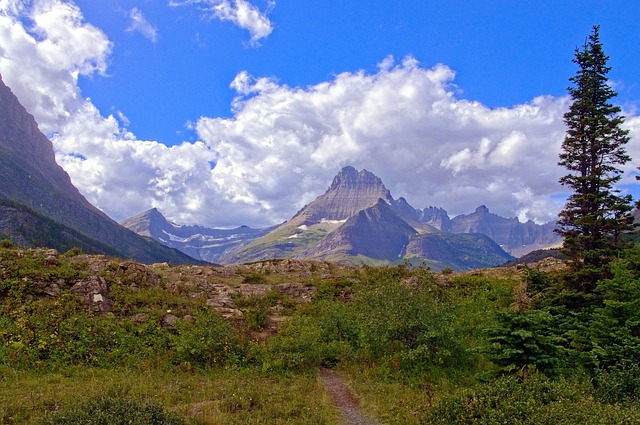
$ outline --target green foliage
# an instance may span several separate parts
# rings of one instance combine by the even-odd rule
[[[593,389],[588,382],[572,381],[563,379],[553,380],[539,376],[535,376],[524,382],[512,376],[507,376],[462,392],[458,395],[445,399],[431,410],[425,423],[449,425],[464,424],[493,425],[503,424],[522,425],[563,425],[582,424],[589,425],[638,423],[640,416],[638,405],[611,405],[593,400]]]
[[[568,89],[573,102],[564,117],[568,129],[562,147],[559,164],[570,172],[559,180],[573,191],[565,207],[559,215],[558,232],[564,238],[563,251],[572,262],[574,288],[589,292],[593,290],[596,281],[607,274],[606,266],[617,254],[622,243],[620,236],[625,232],[632,231],[631,196],[622,196],[614,186],[620,179],[622,171],[620,167],[630,160],[624,148],[629,141],[629,130],[623,128],[624,117],[620,115],[621,108],[608,102],[617,95],[608,82],[607,74],[611,70],[607,63],[609,58],[604,54],[599,36],[599,27],[595,26],[582,50],[576,50],[574,61],[579,68],[575,76],[569,80],[574,84]]]
[[[161,405],[151,402],[143,403],[121,397],[98,397],[77,407],[53,414],[38,422],[39,425],[159,425],[182,425],[186,423],[182,418],[175,414],[165,412]]]
[[[10,249],[15,247],[15,245],[13,241],[8,237],[2,234],[0,234],[0,248],[3,249]]]
[[[299,370],[312,367],[358,362],[377,366],[387,374],[403,380],[420,379],[425,373],[445,369],[456,371],[462,368],[472,370],[477,367],[479,354],[474,349],[482,343],[481,328],[494,320],[486,314],[486,309],[498,300],[502,301],[502,292],[511,293],[494,280],[473,280],[447,289],[437,286],[430,271],[403,267],[367,267],[362,268],[358,276],[360,284],[349,281],[348,303],[337,294],[344,294],[339,282],[325,284],[310,306],[298,312],[283,330],[268,341],[264,349],[264,368],[269,369],[286,369]]]
[[[242,283],[249,284],[266,284],[267,280],[265,275],[261,273],[257,273],[253,272],[243,276]]]
[[[83,254],[83,252],[81,248],[77,247],[73,247],[66,252],[65,255],[69,257],[74,257]]]
[[[257,331],[263,329],[267,326],[268,322],[268,309],[263,307],[256,307],[252,308],[249,308],[244,311],[244,322],[248,329],[253,331]]]
[[[596,397],[603,402],[611,404],[633,401],[640,402],[640,366],[637,364],[623,365],[617,366],[608,370],[597,370],[594,376],[594,382]]]
[[[612,278],[599,282],[595,292],[602,297],[602,304],[595,308],[592,316],[590,325],[588,330],[592,345],[592,354],[594,363],[600,367],[625,366],[634,365],[640,363],[640,250],[636,249],[627,252],[625,258],[617,260],[612,264]]]
[[[170,339],[170,352],[175,352],[174,363],[188,365],[202,368],[234,365],[240,363],[244,355],[244,349],[234,328],[217,313],[207,308],[202,308],[195,314],[193,324],[181,320],[176,326],[177,334]]]
[[[553,317],[547,311],[539,310],[524,310],[518,311],[508,310],[496,311],[497,325],[486,330],[488,339],[492,344],[489,351],[494,362],[509,369],[521,370],[524,378],[528,377],[529,366],[533,366],[544,373],[553,373],[559,364],[562,352],[560,344],[562,341],[552,330]]]
[[[550,287],[553,283],[553,279],[546,273],[537,269],[533,269],[527,266],[525,266],[523,274],[523,280],[526,284],[527,290],[533,293],[538,293],[542,292]]]

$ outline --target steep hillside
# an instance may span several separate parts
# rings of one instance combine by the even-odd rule
[[[399,217],[385,201],[379,199],[378,203],[373,206],[360,211],[349,219],[335,231],[324,238],[315,246],[301,255],[305,258],[324,259],[328,260],[337,259],[345,260],[347,256],[352,257],[362,256],[376,260],[388,261],[392,259],[403,259],[405,248],[409,242],[410,238],[416,234],[416,230]]]
[[[482,234],[464,234],[442,233],[440,234],[432,234],[420,235],[412,239],[406,248],[406,258],[413,263],[423,262],[434,270],[442,270],[448,268],[454,270],[466,270],[486,267],[492,265],[500,265],[514,258],[507,253],[488,237]]]
[[[89,203],[72,184],[68,175],[56,162],[51,142],[40,132],[34,119],[19,102],[0,77],[0,198],[25,207],[28,211],[36,213],[78,233],[83,238],[100,242],[91,246],[85,245],[92,252],[108,254],[131,258],[144,262],[167,261],[177,263],[187,263],[195,261],[181,252],[171,249],[148,238],[144,238],[121,226]],[[0,231],[18,240],[28,241],[30,236],[21,234],[21,227],[4,220],[4,226]],[[54,238],[47,238],[38,242],[53,247],[58,241]],[[27,210],[18,208],[13,211],[17,213]]]

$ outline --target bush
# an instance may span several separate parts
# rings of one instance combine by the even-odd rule
[[[425,423],[437,425],[473,424],[482,425],[506,424],[517,425],[547,425],[578,424],[589,425],[638,423],[640,419],[640,411],[636,406],[610,405],[593,400],[593,388],[586,382],[577,382],[562,380],[554,381],[538,376],[524,382],[514,376],[502,378],[488,384],[484,384],[442,401],[431,411]]]
[[[186,423],[182,418],[172,413],[168,413],[159,405],[155,403],[142,403],[120,397],[99,397],[77,407],[51,415],[40,421],[38,425],[156,425],[182,425]]]
[[[243,356],[243,347],[240,342],[237,332],[222,316],[208,308],[202,308],[195,314],[193,323],[188,323],[180,320],[176,326],[177,334],[173,337],[171,345],[174,350],[174,363],[185,364],[201,367],[228,366],[239,363]]]
[[[609,370],[596,372],[594,379],[594,384],[597,398],[603,402],[611,404],[636,400],[640,400],[640,366],[636,364],[626,367],[621,367]]]

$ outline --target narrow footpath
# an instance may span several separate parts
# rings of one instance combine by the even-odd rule
[[[358,401],[352,391],[342,379],[336,371],[329,369],[321,368],[319,371],[319,376],[324,386],[326,391],[332,402],[340,412],[344,425],[377,425],[377,422],[363,415],[360,409]]]

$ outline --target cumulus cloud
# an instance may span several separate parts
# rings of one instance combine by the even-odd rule
[[[231,227],[239,225],[266,226],[286,220],[324,191],[342,165],[365,168],[380,176],[396,198],[403,196],[415,207],[440,206],[452,215],[470,212],[483,203],[500,215],[545,221],[554,218],[561,206],[564,191],[556,182],[563,172],[556,164],[564,132],[562,116],[570,100],[545,96],[508,108],[493,108],[462,98],[454,84],[455,72],[444,64],[425,68],[410,56],[399,62],[390,57],[382,59],[376,73],[344,72],[327,81],[308,87],[290,87],[270,78],[256,77],[242,70],[229,85],[236,93],[232,118],[201,117],[194,125],[201,141],[168,147],[155,141],[139,140],[127,130],[126,116],[105,116],[87,99],[82,98],[77,82],[78,75],[106,73],[112,45],[102,31],[86,23],[75,5],[60,0],[20,1],[0,0],[0,74],[53,140],[58,159],[85,197],[118,221],[154,206],[178,223]],[[640,117],[627,113],[627,125],[633,138],[628,150],[634,158],[640,157]]]
[[[59,122],[69,119],[82,100],[77,81],[79,75],[101,74],[106,71],[108,59],[112,46],[107,37],[98,29],[82,21],[82,14],[76,5],[58,0],[43,0],[28,2],[17,0],[3,0],[0,4],[0,37],[2,48],[0,55],[0,70],[5,80],[26,108],[37,117],[41,129],[47,133],[54,131]]]
[[[251,45],[255,46],[259,44],[259,40],[270,35],[273,30],[273,26],[267,15],[275,5],[275,0],[269,1],[266,12],[260,11],[256,6],[245,0],[173,0],[168,3],[172,6],[196,5],[205,13],[208,18],[229,21],[241,28],[248,30],[251,35]]]
[[[148,21],[143,15],[141,11],[137,8],[133,8],[129,13],[130,23],[127,29],[128,32],[138,32],[150,41],[154,43],[157,42],[158,36],[158,32],[156,27],[150,23]]]
[[[423,69],[414,58],[409,57],[397,64],[392,58],[383,59],[376,74],[358,72],[338,74],[333,80],[305,88],[292,88],[267,78],[255,78],[245,72],[239,73],[230,86],[239,93],[234,103],[235,116],[231,119],[201,118],[197,124],[198,134],[217,156],[214,174],[223,187],[244,192],[248,199],[259,200],[272,217],[288,218],[294,208],[299,208],[324,191],[338,168],[348,164],[367,169],[380,176],[396,197],[403,196],[416,207],[441,206],[453,214],[472,212],[477,205],[484,204],[501,214],[540,221],[552,220],[560,207],[553,199],[563,189],[556,183],[562,171],[555,165],[564,133],[562,117],[568,105],[566,98],[539,97],[526,104],[505,108],[490,109],[480,103],[457,98],[453,70],[443,65]]]

